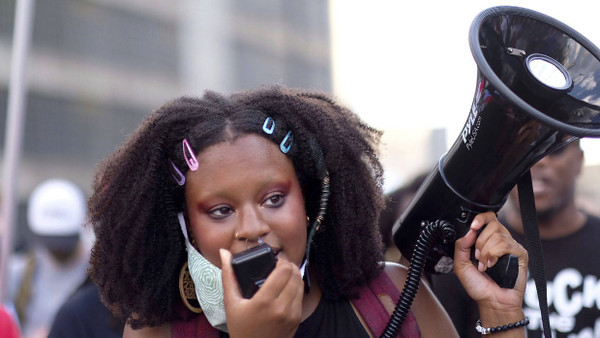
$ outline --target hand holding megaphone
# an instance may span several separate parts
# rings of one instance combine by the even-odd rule
[[[463,284],[469,286],[466,290],[474,300],[478,301],[496,284],[504,288],[514,288],[517,293],[513,296],[519,297],[519,293],[523,294],[525,289],[526,271],[528,256],[527,251],[513,239],[509,232],[498,220],[493,212],[487,212],[476,216],[471,224],[469,231],[455,242],[454,271]],[[493,281],[483,276],[482,272],[486,273]],[[473,251],[477,263],[473,265]],[[517,283],[517,277],[521,277],[521,282]],[[510,278],[502,273],[508,272]]]

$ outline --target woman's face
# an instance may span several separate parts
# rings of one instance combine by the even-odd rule
[[[225,248],[235,254],[257,245],[258,236],[271,246],[277,257],[300,265],[305,252],[307,233],[307,224],[303,196],[292,162],[280,151],[277,145],[260,136],[250,134],[239,137],[232,142],[227,141],[208,147],[197,156],[199,167],[195,172],[189,171],[187,175],[185,192],[189,230],[195,240],[195,246],[205,258],[218,267],[222,267],[218,249]]]

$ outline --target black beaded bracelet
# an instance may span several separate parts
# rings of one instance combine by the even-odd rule
[[[482,327],[480,318],[476,323],[476,330],[483,335],[486,335],[495,333],[525,326],[529,324],[529,320],[526,316],[525,318],[517,322],[499,326],[493,327],[488,328]]]

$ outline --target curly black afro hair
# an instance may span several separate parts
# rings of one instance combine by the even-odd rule
[[[226,96],[207,91],[202,98],[182,97],[167,103],[149,115],[124,144],[102,162],[98,168],[89,202],[90,219],[96,235],[96,241],[92,251],[90,273],[92,279],[99,286],[103,300],[116,316],[129,321],[133,328],[162,325],[176,317],[175,305],[180,301],[178,286],[179,271],[187,258],[184,239],[176,216],[184,207],[184,189],[173,179],[171,161],[179,168],[187,168],[182,151],[182,139],[187,139],[193,150],[199,153],[207,147],[224,141],[232,135],[257,134],[279,144],[289,130],[293,132],[293,144],[287,156],[291,159],[302,187],[308,215],[312,218],[318,214],[322,179],[327,171],[330,177],[330,192],[327,210],[321,229],[314,237],[310,258],[325,297],[332,299],[356,296],[356,288],[367,283],[378,275],[382,268],[382,242],[377,222],[383,203],[383,170],[376,154],[381,133],[362,122],[357,115],[333,101],[331,97],[321,92],[297,90],[279,86],[269,86]],[[271,117],[278,126],[272,135],[265,134],[262,127],[266,117]]]

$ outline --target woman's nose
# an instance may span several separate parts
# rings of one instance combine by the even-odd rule
[[[235,239],[254,242],[258,242],[259,238],[265,236],[269,231],[269,226],[263,217],[260,211],[255,208],[247,208],[242,211],[240,217],[240,221],[237,225],[235,235]]]

